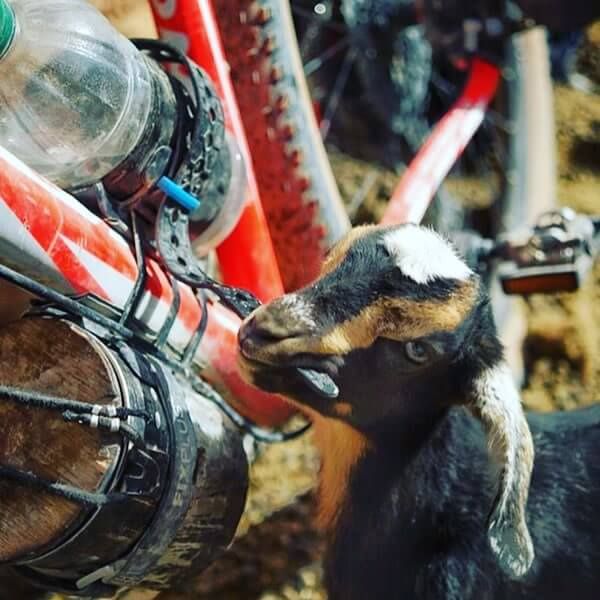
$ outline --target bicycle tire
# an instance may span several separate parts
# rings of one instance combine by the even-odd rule
[[[286,291],[297,289],[317,277],[326,250],[351,227],[339,194],[319,132],[302,68],[289,3],[282,0],[215,0],[215,11],[248,141],[260,195]]]

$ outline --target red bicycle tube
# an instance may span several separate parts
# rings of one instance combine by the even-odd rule
[[[246,170],[247,182],[245,207],[234,230],[216,249],[222,278],[225,283],[249,290],[264,302],[283,294],[284,289],[263,210],[245,134],[229,75],[229,67],[224,54],[212,5],[208,0],[150,0],[157,29],[161,38],[175,46],[202,67],[213,81],[223,105],[227,130],[234,135],[243,156]],[[227,352],[223,353],[218,345],[210,345],[215,355],[215,360],[219,360],[222,374],[228,376],[227,385],[245,407],[250,415],[273,424],[281,423],[293,413],[291,406],[275,396],[269,398],[254,396],[248,393],[246,385],[234,380],[235,372]],[[237,344],[237,340],[227,337],[227,344]]]
[[[138,272],[135,259],[127,243],[104,222],[89,211],[74,198],[35,173],[0,146],[0,238],[2,242],[1,263],[63,294],[92,294],[120,310],[124,307],[134,286]],[[240,320],[221,305],[213,305],[208,312],[208,328],[194,361],[200,365],[209,364],[208,373],[212,373],[217,381],[229,387],[248,408],[247,413],[266,426],[281,423],[290,410],[280,397],[267,394],[244,383],[237,368],[237,331]],[[156,261],[148,259],[146,263],[147,274],[144,293],[135,314],[135,320],[156,335],[167,318],[174,296],[168,277]],[[201,308],[192,290],[184,285],[179,285],[180,307],[166,342],[176,351],[182,351],[190,341],[200,322]]]
[[[246,204],[236,228],[217,249],[223,282],[250,290],[263,302],[283,294],[283,287],[264,213],[260,202],[258,189],[252,166],[252,162],[229,74],[229,68],[223,50],[211,3],[207,0],[152,0],[151,4],[158,32],[161,38],[175,46],[202,67],[213,81],[223,104],[227,129],[234,135],[243,155],[247,177]]]
[[[438,188],[477,130],[484,118],[487,107],[494,96],[500,80],[500,71],[496,66],[476,58],[472,63],[468,81],[459,99],[436,125],[426,141],[408,167],[394,191],[381,221],[382,225],[408,222],[419,223],[422,219]]]

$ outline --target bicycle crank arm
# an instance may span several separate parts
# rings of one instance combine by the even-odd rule
[[[157,222],[156,236],[158,251],[166,268],[178,280],[194,289],[205,289],[214,293],[221,303],[243,319],[262,303],[249,291],[222,284],[209,276],[201,269],[191,247],[188,224],[188,217],[179,207],[165,200],[160,207]],[[298,368],[297,371],[312,390],[329,399],[337,398],[339,394],[339,388],[328,374],[312,369]]]

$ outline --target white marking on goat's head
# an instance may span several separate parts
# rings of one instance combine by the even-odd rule
[[[409,224],[392,229],[383,236],[384,246],[392,257],[403,274],[419,284],[426,284],[438,278],[448,279],[467,280],[473,275],[472,270],[461,260],[448,241],[432,230],[414,225]]]
[[[289,293],[279,299],[281,309],[285,311],[289,311],[289,314],[293,316],[293,318],[309,327],[314,326],[315,322],[314,311],[310,304],[299,295],[295,293]]]

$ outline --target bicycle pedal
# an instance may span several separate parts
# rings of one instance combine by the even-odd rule
[[[524,267],[518,266],[513,263],[505,263],[499,266],[498,275],[503,291],[508,295],[524,295],[565,292],[572,292],[579,289],[592,263],[591,257],[581,254],[574,262],[567,264],[555,264],[539,265]]]
[[[541,216],[533,230],[525,235],[514,234],[508,235],[496,249],[496,253],[500,260],[498,274],[504,293],[512,295],[526,295],[540,293],[572,292],[578,289],[593,264],[593,257],[597,251],[597,244],[594,239],[594,223],[589,217],[578,215],[571,210],[564,209],[547,213]]]

